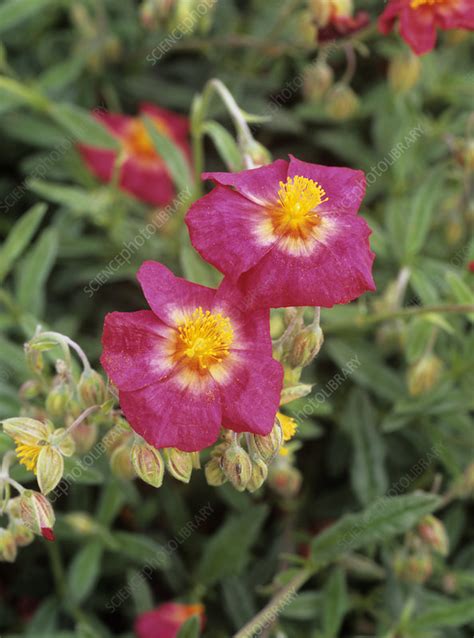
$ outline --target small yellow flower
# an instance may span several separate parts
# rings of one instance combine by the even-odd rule
[[[288,416],[278,411],[277,418],[281,427],[283,435],[283,440],[286,442],[290,440],[295,436],[298,426],[294,418]],[[289,451],[287,447],[283,446],[278,453],[282,456],[288,455]]]
[[[3,422],[3,428],[6,433],[13,438],[16,445],[16,452],[19,462],[25,466],[29,471],[33,471],[36,474],[38,458],[43,448],[49,444],[48,440],[54,429],[52,424],[42,422],[34,419],[21,417],[9,419]]]

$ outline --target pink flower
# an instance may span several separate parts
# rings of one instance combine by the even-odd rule
[[[436,42],[437,28],[445,30],[450,29],[474,29],[474,6],[472,0],[390,0],[387,6],[379,19],[379,29],[383,34],[387,34],[393,29],[395,21],[399,19],[400,31],[402,37],[417,55],[421,55],[430,51],[435,47]]]
[[[202,604],[187,605],[179,603],[170,602],[165,603],[150,611],[142,614],[138,617],[135,623],[135,632],[138,638],[176,638],[180,628],[188,618],[195,615],[200,616],[202,626],[204,619],[204,608]]]
[[[186,451],[196,451],[211,445],[219,436],[221,425],[237,432],[251,432],[265,435],[271,431],[279,404],[283,373],[281,365],[272,358],[272,346],[269,331],[269,311],[263,309],[248,311],[238,291],[226,279],[217,290],[194,284],[173,275],[167,268],[156,262],[148,261],[141,266],[137,276],[151,309],[129,313],[114,312],[106,316],[103,337],[102,364],[119,391],[121,407],[132,427],[149,443],[157,448],[173,447]]]
[[[260,306],[276,307],[309,305],[330,307],[335,304],[349,302],[368,290],[375,290],[371,270],[374,254],[370,251],[369,240],[370,230],[365,221],[356,214],[365,193],[365,178],[361,171],[306,163],[290,156],[290,162],[278,160],[267,166],[235,173],[209,173],[202,176],[213,180],[218,185],[213,191],[193,204],[186,219],[193,245],[202,256],[237,284],[246,298],[256,300]]]
[[[119,140],[125,159],[120,169],[119,185],[123,190],[135,195],[139,200],[158,206],[167,204],[174,198],[175,190],[170,175],[163,160],[156,152],[144,124],[140,118],[105,112],[95,112],[94,117],[99,121]],[[168,136],[182,149],[186,156],[191,156],[187,139],[188,129],[188,122],[186,118],[151,104],[143,103],[140,107],[140,115],[146,115],[151,118],[159,131]],[[89,169],[102,181],[109,182],[112,177],[117,156],[115,151],[80,144],[79,149]]]

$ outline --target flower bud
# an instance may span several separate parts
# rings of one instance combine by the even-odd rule
[[[258,459],[252,461],[252,471],[250,479],[247,485],[247,490],[250,492],[254,492],[260,488],[263,484],[267,478],[268,474],[268,466],[262,459],[258,458]]]
[[[314,65],[308,66],[304,72],[304,79],[303,92],[306,99],[311,102],[318,103],[331,87],[334,81],[334,74],[332,69],[325,61],[319,61]]]
[[[421,61],[420,57],[415,55],[411,52],[398,54],[391,60],[388,72],[388,77],[392,90],[396,93],[406,93],[416,84],[419,78],[421,70]]]
[[[49,415],[54,418],[62,418],[66,413],[70,399],[71,401],[72,395],[70,385],[66,382],[62,381],[53,386],[47,396],[45,406]]]
[[[270,465],[268,480],[269,485],[276,493],[284,498],[289,499],[295,497],[298,493],[301,487],[302,479],[301,473],[297,469],[285,462],[280,462]]]
[[[308,326],[295,335],[288,354],[285,358],[288,364],[293,368],[300,368],[309,365],[319,352],[324,341],[324,337],[320,326],[314,327]]]
[[[222,469],[220,460],[218,457],[214,457],[209,460],[205,466],[204,471],[206,480],[209,486],[219,486],[227,482],[227,478]]]
[[[423,356],[420,360],[411,367],[408,372],[408,388],[411,396],[418,396],[424,394],[432,389],[439,381],[442,371],[443,365],[441,360],[433,354],[428,354]]]
[[[78,393],[83,403],[84,407],[88,407],[102,404],[106,399],[106,385],[101,375],[93,369],[91,369],[82,373],[78,383]]]
[[[98,431],[98,426],[94,423],[90,423],[86,420],[75,426],[71,433],[71,436],[75,444],[76,451],[80,454],[84,454],[90,450],[97,441]]]
[[[25,401],[29,401],[37,397],[41,394],[41,383],[37,380],[31,379],[22,384],[19,390],[19,396],[20,400]]]
[[[16,558],[17,554],[17,546],[13,535],[11,531],[7,529],[0,528],[0,560],[7,562],[14,562]]]
[[[224,473],[227,478],[238,491],[243,491],[246,487],[252,475],[252,462],[249,455],[243,448],[236,444],[232,444],[224,453],[222,460],[222,468]]]
[[[74,512],[66,515],[64,519],[71,528],[76,532],[82,535],[89,535],[93,533],[98,528],[96,523],[89,514],[82,512]]]
[[[258,456],[267,462],[271,461],[280,449],[283,442],[283,435],[280,423],[276,418],[274,426],[270,434],[265,436],[257,435],[250,435],[250,446],[252,454]]]
[[[359,99],[355,92],[347,84],[336,84],[328,93],[326,97],[326,111],[329,116],[337,120],[344,120],[349,118],[358,110],[359,104]]]
[[[55,515],[52,506],[45,496],[38,492],[30,490],[25,490],[19,498],[19,506],[21,518],[23,522],[33,533],[41,535],[48,540],[52,542],[55,538],[53,531],[55,520]]]
[[[115,448],[111,456],[110,461],[111,470],[116,476],[125,480],[131,480],[135,478],[136,474],[132,463],[130,454],[131,450],[128,444],[122,444]]]
[[[449,540],[444,525],[439,519],[432,515],[428,515],[423,518],[418,526],[418,532],[420,536],[431,549],[443,556],[447,556],[449,549]]]
[[[52,491],[58,484],[63,476],[64,468],[64,459],[60,452],[55,448],[49,445],[43,447],[39,454],[36,469],[37,479],[41,492],[45,495]]]
[[[173,448],[167,448],[163,450],[167,471],[176,479],[185,483],[189,483],[193,468],[193,461],[192,454]]]
[[[272,157],[269,151],[260,143],[253,140],[252,144],[246,145],[243,149],[244,154],[248,156],[256,167],[267,165],[272,162]]]
[[[9,528],[14,538],[15,544],[19,547],[24,547],[29,545],[34,539],[34,534],[29,528],[22,524],[15,523],[9,524]]]
[[[29,344],[25,344],[25,356],[27,365],[30,370],[35,374],[41,375],[43,371],[44,367],[44,359],[42,354],[39,350],[33,349]]]
[[[161,486],[163,482],[164,470],[164,463],[159,451],[143,441],[137,441],[132,445],[131,456],[132,464],[137,476],[145,482],[157,488]]]
[[[431,575],[433,570],[433,565],[432,558],[429,552],[425,551],[422,551],[412,555],[407,555],[404,551],[400,551],[395,557],[393,564],[395,573],[403,580],[408,582],[421,584],[427,581]]]

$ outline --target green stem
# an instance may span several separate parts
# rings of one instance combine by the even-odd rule
[[[312,570],[302,569],[275,595],[263,609],[259,612],[241,629],[232,638],[252,638],[255,634],[260,635],[262,630],[268,625],[274,622],[281,610],[291,603],[299,590],[313,574]]]
[[[337,333],[353,329],[364,329],[376,324],[386,321],[397,319],[407,319],[416,316],[433,313],[440,313],[463,314],[474,313],[474,304],[455,304],[451,305],[434,305],[417,307],[417,306],[365,316],[357,316],[349,321],[340,322],[336,322],[332,324],[326,324],[324,332],[327,334]]]
[[[66,591],[66,578],[61,556],[57,542],[45,542],[48,550],[51,568],[54,580],[58,598],[64,599]]]

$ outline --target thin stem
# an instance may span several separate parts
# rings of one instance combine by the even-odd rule
[[[68,337],[59,333],[51,331],[43,332],[38,335],[39,336],[53,339],[57,341],[60,345],[65,344],[74,350],[80,359],[84,369],[84,372],[89,373],[91,372],[91,367],[88,359],[86,355],[82,349],[78,344]]]
[[[80,415],[76,418],[70,426],[66,429],[61,438],[62,438],[69,434],[76,427],[81,423],[93,412],[98,410],[102,406],[96,405],[88,408]]]
[[[19,483],[10,477],[8,476],[2,476],[1,478],[3,479],[13,487],[21,494],[25,491],[25,488]]]
[[[474,304],[454,304],[452,305],[434,305],[418,307],[411,307],[393,311],[388,311],[368,316],[357,316],[349,321],[339,322],[325,325],[325,331],[328,334],[353,329],[364,329],[378,323],[395,319],[406,319],[423,314],[438,313],[463,314],[474,313]]]
[[[305,569],[300,571],[275,595],[263,609],[259,612],[241,629],[232,638],[251,638],[256,634],[260,634],[265,627],[275,621],[279,613],[289,604],[293,601],[298,591],[312,575],[312,571]]]

